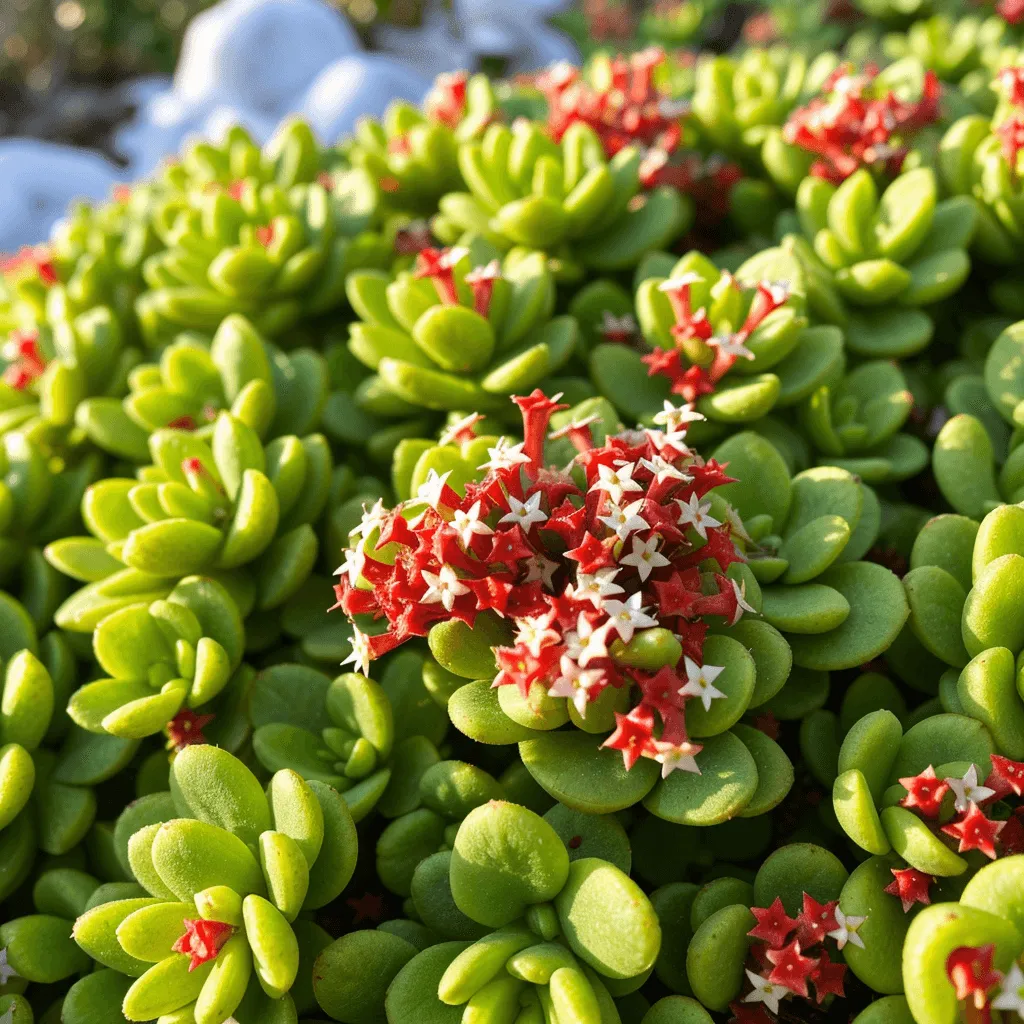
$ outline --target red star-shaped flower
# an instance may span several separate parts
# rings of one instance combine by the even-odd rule
[[[1024,795],[1024,762],[1014,761],[1002,756],[993,754],[991,758],[992,770],[985,781],[985,786],[995,790],[995,795],[992,799],[999,799],[1012,793],[1018,797]]]
[[[847,968],[845,964],[831,962],[827,950],[823,948],[817,967],[810,977],[814,986],[816,1002],[820,1005],[829,993],[844,998],[844,979]]]
[[[350,898],[345,901],[354,911],[354,918],[353,923],[357,925],[364,921],[376,923],[381,922],[384,912],[384,899],[380,894],[366,893],[361,898]]]
[[[214,720],[215,715],[211,714],[201,715],[185,707],[167,724],[167,728],[170,741],[175,749],[181,750],[190,745],[205,744],[207,740],[202,731],[204,727]]]
[[[781,899],[777,896],[769,908],[752,907],[751,910],[758,922],[754,929],[750,930],[747,934],[751,937],[763,940],[773,948],[781,948],[786,942],[789,935],[798,924],[798,919],[791,918],[787,915]]]
[[[773,1019],[761,1004],[734,1002],[728,1005],[733,1016],[729,1019],[729,1024],[773,1024]]]
[[[895,880],[883,890],[900,899],[902,903],[904,912],[907,913],[915,903],[930,904],[929,886],[935,881],[934,876],[921,872],[911,866],[904,869],[890,868]]]
[[[976,848],[993,860],[997,857],[994,842],[1005,826],[1005,822],[992,820],[986,817],[979,807],[972,800],[967,811],[961,817],[942,828],[943,833],[959,840],[958,852],[962,853]]]
[[[795,939],[781,949],[769,949],[766,954],[768,960],[775,965],[768,978],[772,983],[782,985],[794,993],[808,998],[808,982],[818,965],[819,959],[802,956],[800,942]]]
[[[654,723],[653,713],[642,705],[639,705],[627,714],[615,713],[616,729],[603,743],[602,747],[614,750],[621,750],[626,769],[631,769],[652,739]]]
[[[946,974],[956,991],[957,1000],[970,1000],[978,1010],[987,1005],[989,991],[1002,979],[1002,974],[993,968],[994,943],[979,947],[958,947],[951,952],[946,961]]]
[[[929,765],[927,769],[916,776],[900,778],[899,782],[907,791],[907,796],[900,801],[901,806],[908,809],[916,809],[927,818],[936,818],[941,808],[943,798],[950,788],[944,780],[938,780],[933,766]]]
[[[172,946],[172,951],[190,955],[189,972],[193,971],[199,966],[216,958],[222,948],[235,932],[235,928],[228,923],[202,919],[183,919],[186,931]]]
[[[566,551],[564,557],[579,563],[579,572],[590,574],[596,573],[598,569],[611,567],[616,564],[610,544],[601,542],[593,533],[587,533],[582,543],[572,550]]]
[[[803,895],[803,908],[797,919],[798,930],[796,936],[802,949],[806,949],[816,944],[823,942],[828,932],[838,928],[835,912],[838,905],[838,899],[822,905],[806,892]]]
[[[1024,825],[1021,820],[1019,808],[1013,815],[1008,819],[999,835],[999,841],[1004,855],[1010,855],[1024,853]]]

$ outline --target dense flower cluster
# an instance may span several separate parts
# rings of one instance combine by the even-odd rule
[[[810,170],[811,174],[838,185],[861,167],[877,168],[888,174],[898,174],[908,151],[906,140],[920,129],[938,119],[941,85],[933,70],[926,71],[921,97],[915,102],[900,100],[892,90],[881,90],[877,83],[878,69],[870,65],[858,74],[850,64],[843,64],[825,81],[820,95],[791,114],[783,130],[784,140],[815,155],[817,159]]]
[[[996,85],[1006,101],[1010,104],[1010,112],[996,124],[995,131],[1000,140],[1002,153],[1013,175],[1018,173],[1019,154],[1024,145],[1024,68],[1009,66],[1001,69],[996,77]]]
[[[955,989],[957,999],[964,1001],[966,1020],[980,1024],[988,1024],[992,1019],[991,1011],[995,1009],[1024,1016],[1024,973],[1016,962],[1005,975],[993,967],[994,943],[981,946],[961,946],[951,951],[946,962],[946,974]]]
[[[738,330],[717,334],[704,308],[692,309],[691,286],[702,279],[695,274],[689,273],[665,281],[659,288],[668,296],[676,321],[671,330],[677,347],[670,349],[658,349],[642,358],[650,376],[661,375],[671,380],[671,392],[691,403],[703,395],[712,394],[738,358],[753,359],[754,355],[745,344],[758,326],[776,309],[785,304],[789,296],[787,284],[760,281],[745,318]],[[730,276],[726,281],[726,287],[740,289],[740,284]]]
[[[595,447],[587,421],[572,422],[551,436],[570,438],[578,450],[574,465],[563,471],[544,466],[543,447],[550,417],[561,406],[538,391],[515,400],[524,415],[524,442],[512,445],[503,438],[491,450],[484,478],[460,495],[434,473],[414,500],[387,512],[379,504],[364,514],[359,545],[347,551],[336,590],[339,607],[351,616],[386,617],[389,631],[370,638],[357,630],[350,660],[368,672],[369,661],[414,636],[424,636],[434,622],[453,617],[472,626],[478,613],[492,611],[509,620],[515,631],[514,645],[497,649],[497,686],[515,685],[525,694],[540,681],[550,696],[570,698],[580,713],[608,687],[636,684],[640,698],[628,713],[616,715],[617,727],[604,745],[622,751],[627,768],[643,755],[659,760],[666,774],[676,769],[697,770],[693,757],[701,748],[688,740],[684,712],[686,701],[695,697],[707,707],[722,693],[713,685],[722,668],[702,663],[708,615],[733,624],[749,609],[742,587],[724,573],[733,562],[742,561],[731,538],[734,525],[712,517],[708,492],[731,479],[715,460],[704,461],[684,443],[688,422],[702,418],[689,407],[667,406],[655,419],[663,429],[628,432]],[[648,630],[671,631],[682,643],[681,665],[667,664],[652,673],[625,670],[617,655]],[[706,585],[700,566],[712,559],[718,567]]]
[[[796,997],[821,1004],[828,995],[843,996],[846,965],[830,958],[828,939],[834,940],[834,948],[841,951],[848,943],[864,949],[864,942],[859,932],[867,917],[847,915],[840,909],[838,899],[821,904],[805,891],[801,911],[796,918],[789,917],[781,900],[778,896],[769,908],[750,908],[758,924],[747,934],[756,941],[750,948],[750,966],[745,970],[751,989],[740,1001],[732,1004],[734,1019],[742,1024],[770,1024],[771,1020],[766,1011],[778,1015],[783,1000]]]

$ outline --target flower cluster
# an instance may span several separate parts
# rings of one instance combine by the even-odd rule
[[[544,466],[543,450],[551,415],[562,407],[538,391],[514,399],[524,415],[524,441],[513,445],[503,438],[490,450],[484,478],[459,494],[433,472],[415,499],[388,512],[379,504],[363,516],[358,546],[347,551],[336,590],[339,607],[350,616],[386,617],[388,632],[371,637],[356,629],[350,661],[368,671],[369,661],[414,636],[425,636],[433,622],[454,618],[473,626],[477,614],[488,610],[508,620],[514,631],[513,645],[496,648],[497,686],[516,685],[525,696],[538,681],[550,696],[569,698],[580,714],[609,687],[635,686],[639,696],[627,714],[616,713],[616,728],[603,745],[621,751],[628,769],[643,755],[661,762],[665,776],[675,769],[698,771],[693,758],[701,748],[687,739],[684,708],[693,697],[706,707],[723,694],[713,685],[722,668],[702,663],[709,615],[733,624],[748,610],[744,589],[725,573],[741,557],[732,539],[733,525],[712,517],[708,492],[731,480],[715,460],[704,461],[684,443],[688,423],[702,418],[689,407],[667,406],[655,419],[663,429],[624,432],[595,447],[588,421],[572,422],[550,436],[570,438],[578,453],[566,471]],[[650,630],[676,650],[656,672],[628,669],[628,646]],[[717,571],[701,574],[705,562],[717,563]]]
[[[49,287],[59,282],[59,277],[47,246],[24,246],[15,254],[5,256],[0,253],[0,277],[8,277],[37,276],[44,286]]]
[[[1010,106],[1010,112],[993,127],[1000,140],[1002,154],[1013,176],[1017,175],[1020,151],[1024,148],[1024,68],[1012,66],[1001,68],[996,79],[996,86]]]
[[[905,140],[926,125],[938,119],[941,84],[933,71],[926,72],[921,97],[916,102],[900,100],[891,90],[882,91],[877,84],[878,68],[869,65],[859,74],[848,63],[836,69],[824,83],[821,95],[791,114],[783,130],[784,140],[818,157],[809,173],[838,185],[861,167],[879,169],[888,174],[898,174],[908,151]]]
[[[772,1024],[767,1012],[779,1015],[781,1000],[797,997],[821,1004],[827,995],[844,996],[846,965],[831,959],[827,940],[832,939],[840,952],[848,943],[864,949],[864,942],[859,931],[867,917],[847,915],[839,908],[838,899],[821,904],[805,891],[801,911],[796,918],[789,917],[780,898],[776,898],[769,908],[751,908],[757,923],[747,934],[758,941],[750,947],[751,966],[745,970],[752,989],[731,1007],[735,1020],[752,1024]]]
[[[454,271],[461,259],[467,255],[469,250],[461,246],[443,249],[424,248],[418,254],[414,275],[417,279],[428,279],[432,281],[442,305],[460,305],[460,299]],[[495,282],[502,276],[498,260],[493,260],[489,263],[475,268],[465,275],[464,282],[471,291],[474,311],[484,318],[488,316]]]
[[[467,102],[467,87],[470,75],[463,71],[439,74],[424,101],[424,110],[428,118],[454,130],[458,127],[464,115]]]
[[[786,303],[789,293],[787,284],[759,282],[745,319],[737,331],[716,332],[704,308],[692,309],[691,286],[703,279],[694,273],[687,273],[664,281],[658,288],[669,298],[676,323],[671,329],[677,347],[670,349],[658,349],[643,357],[649,376],[662,375],[671,381],[671,392],[691,403],[703,395],[711,394],[739,357],[753,360],[754,354],[745,346],[751,335],[767,316]],[[739,289],[741,285],[731,276],[723,275],[725,287]]]
[[[731,189],[743,178],[743,172],[738,165],[717,154],[706,157],[695,151],[677,151],[674,155],[659,146],[647,151],[640,166],[640,182],[647,190],[664,184],[694,198],[698,222],[705,225],[718,223],[729,213]]]
[[[539,76],[536,81],[548,102],[548,133],[558,143],[572,124],[581,123],[588,125],[598,134],[609,158],[627,146],[654,147],[667,155],[675,151],[682,139],[680,119],[686,112],[686,105],[672,100],[660,92],[654,83],[655,71],[665,60],[665,53],[656,46],[628,56],[618,55],[612,59],[610,81],[607,87],[598,90],[584,79],[579,69],[568,64],[557,64]]]
[[[946,974],[955,989],[957,999],[965,1002],[966,1019],[977,1024],[989,1024],[992,1009],[1010,1012],[1024,1017],[1024,973],[1016,962],[1005,975],[993,966],[995,948],[994,943],[978,947],[964,946],[955,948],[946,959]]]
[[[184,707],[172,720],[167,723],[168,743],[169,748],[179,752],[188,746],[208,743],[207,739],[203,732],[204,727],[210,724],[215,718],[215,714],[198,714],[190,709]]]
[[[976,766],[972,764],[962,778],[953,777],[939,778],[932,766],[914,777],[900,778],[900,783],[908,792],[901,801],[901,806],[913,811],[936,831],[956,841],[959,853],[977,849],[991,859],[1011,854],[1024,853],[1024,805],[1011,806],[1008,798],[1024,796],[1024,763],[993,754],[991,758],[992,769],[983,785],[979,784]],[[952,794],[954,816],[943,824],[948,814],[943,814],[944,801],[948,794]]]
[[[23,391],[45,372],[46,364],[39,347],[38,332],[34,331],[16,331],[12,333],[0,352],[7,365],[2,376],[3,381],[16,390]]]

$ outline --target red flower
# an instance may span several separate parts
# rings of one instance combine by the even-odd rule
[[[1013,114],[1005,119],[994,129],[1001,141],[1001,150],[1012,174],[1016,175],[1018,162],[1018,155],[1024,146],[1024,116]]]
[[[780,897],[776,897],[770,907],[766,908],[751,907],[751,911],[758,922],[754,929],[747,932],[748,936],[762,940],[768,943],[771,948],[779,948],[784,946],[790,934],[798,925],[798,919],[791,918],[787,915]]]
[[[468,74],[463,71],[438,75],[424,102],[424,110],[428,118],[438,122],[453,130],[457,128],[464,114],[467,95]]]
[[[445,249],[425,248],[419,252],[414,273],[415,279],[432,279],[440,301],[446,305],[459,305],[459,298],[454,276],[454,268],[467,250],[462,249]]]
[[[753,726],[771,739],[778,740],[780,733],[780,724],[778,720],[772,712],[768,711],[756,716],[753,721]]]
[[[946,961],[946,969],[947,977],[954,986],[958,1000],[970,1000],[977,1009],[985,1007],[988,1001],[988,993],[1002,978],[1002,974],[993,968],[994,944],[989,944],[981,947],[958,947],[951,952]]]
[[[911,867],[903,869],[890,868],[895,880],[883,890],[900,899],[905,913],[909,912],[914,903],[930,904],[929,886],[935,881],[934,877]]]
[[[261,247],[268,248],[273,243],[275,236],[275,229],[273,224],[258,226],[255,230],[255,239]]]
[[[758,1004],[738,1002],[729,1003],[729,1009],[733,1015],[730,1019],[729,1024],[773,1024],[773,1020],[762,1005]]]
[[[473,307],[475,312],[486,318],[488,315],[495,281],[501,278],[500,265],[497,260],[493,260],[487,265],[476,267],[466,275],[465,282],[471,289],[473,297]]]
[[[1014,26],[1018,25],[1024,18],[1024,0],[1000,0],[996,5],[996,11],[1009,25]]]
[[[1018,808],[1005,824],[999,835],[999,839],[1004,855],[1020,854],[1024,852],[1024,825],[1021,820],[1021,809]]]
[[[994,753],[991,757],[992,770],[985,781],[985,786],[996,791],[993,799],[1000,799],[1012,793],[1017,796],[1024,796],[1024,762],[1014,761]]]
[[[174,748],[179,751],[190,745],[206,744],[207,740],[202,731],[204,727],[214,720],[216,716],[212,714],[202,715],[184,707],[167,725],[169,739]]]
[[[816,1002],[820,1005],[829,993],[844,998],[844,979],[847,968],[845,964],[831,962],[827,950],[823,949],[817,967],[810,976],[814,985]]]
[[[997,854],[993,843],[1005,826],[1005,822],[988,819],[977,805],[972,800],[967,811],[961,817],[942,828],[942,832],[959,840],[958,852],[962,853],[974,849],[978,849],[991,859],[995,859]]]
[[[25,389],[45,372],[46,364],[40,351],[38,333],[34,331],[16,331],[11,334],[9,341],[3,346],[2,355],[9,362],[3,374],[3,380],[14,389],[21,391]]]
[[[173,951],[191,956],[188,971],[193,972],[198,967],[216,958],[222,948],[234,933],[236,929],[231,924],[203,919],[183,919],[187,931],[172,946]]]
[[[937,778],[933,766],[929,765],[927,769],[916,776],[900,778],[899,782],[907,791],[908,795],[900,801],[900,806],[909,809],[916,809],[927,818],[938,818],[943,798],[950,788],[946,782]]]
[[[769,949],[766,953],[767,959],[775,965],[767,979],[774,984],[778,984],[803,997],[808,998],[807,984],[820,963],[818,959],[802,956],[800,943],[795,939],[782,949]]]
[[[377,923],[382,920],[384,913],[384,899],[380,894],[365,893],[361,898],[350,898],[345,901],[354,911],[354,919],[353,923],[357,925],[364,921]]]
[[[828,933],[838,927],[835,912],[839,900],[834,900],[822,905],[804,891],[802,911],[797,920],[798,929],[796,937],[801,947],[806,949],[813,945],[823,942]]]
[[[621,751],[626,768],[631,769],[652,741],[654,722],[653,714],[641,704],[627,715],[615,712],[616,730],[603,742],[602,747]]]

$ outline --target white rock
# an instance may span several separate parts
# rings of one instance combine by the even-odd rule
[[[351,133],[357,119],[365,115],[379,117],[392,99],[397,98],[419,103],[430,88],[431,80],[410,70],[392,57],[377,53],[366,53],[343,58],[323,70],[297,106],[297,113],[308,121],[323,143],[332,144],[342,136]]]
[[[323,68],[340,58],[358,52],[361,48],[357,34],[342,14],[321,0],[223,0],[195,17],[186,31],[174,80],[175,92],[184,100],[233,105],[277,119],[289,114],[297,99]]]
[[[421,26],[416,28],[382,25],[375,30],[375,42],[381,50],[401,61],[404,65],[432,81],[438,74],[475,68],[476,56],[464,39],[457,36],[453,28],[453,16],[436,4],[430,4],[424,13]]]
[[[100,155],[87,150],[32,139],[12,138],[0,141],[0,252],[13,252],[22,246],[36,244],[47,238],[54,223],[63,216],[71,203],[81,199],[98,200],[107,198],[120,177],[118,169]]]

